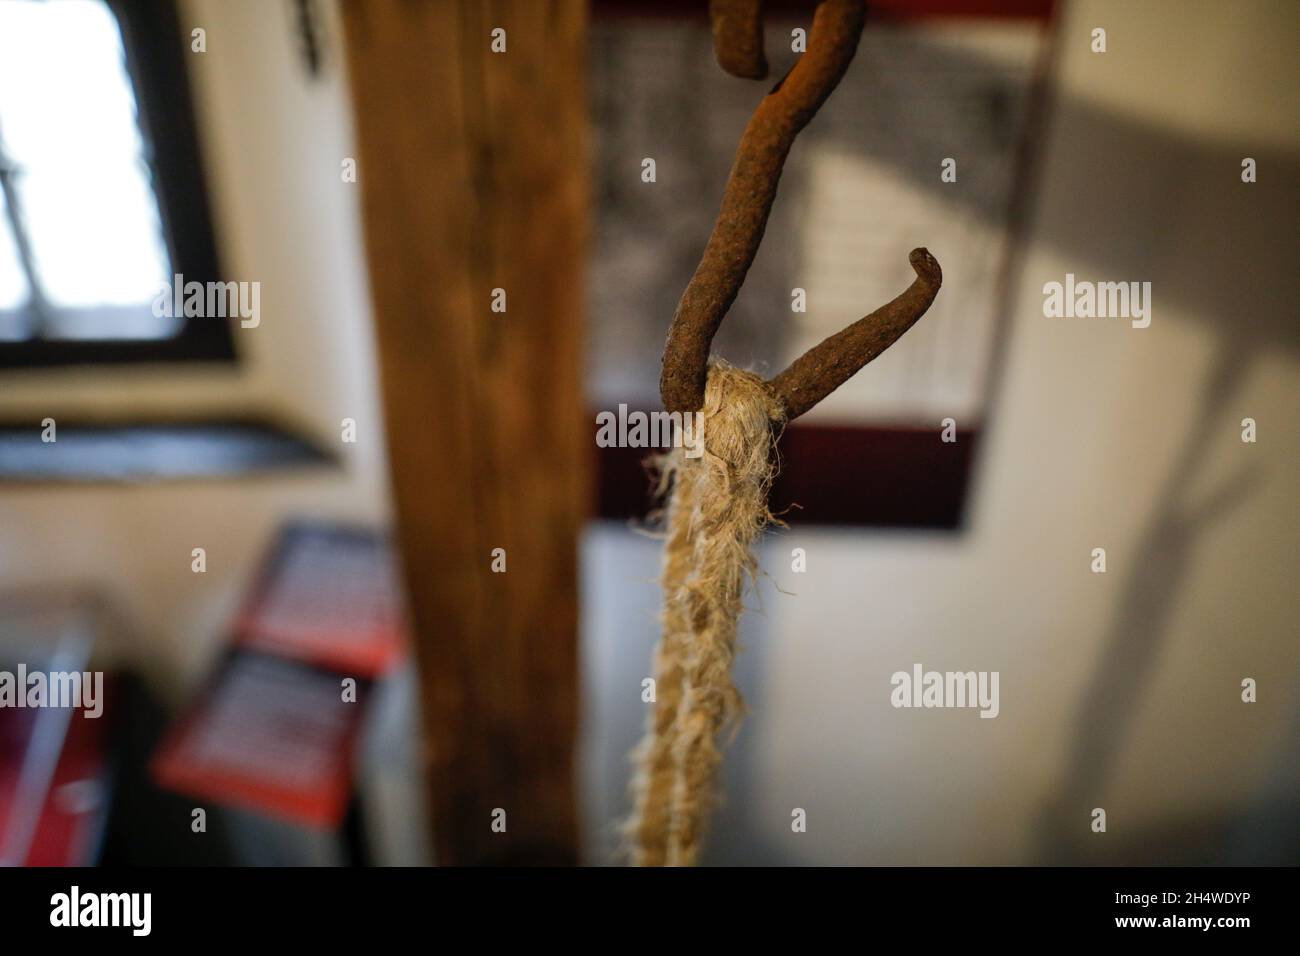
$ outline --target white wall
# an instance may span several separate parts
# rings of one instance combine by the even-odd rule
[[[1068,859],[1171,859],[1165,852],[1243,857],[1247,840],[1258,849],[1271,800],[1297,805],[1295,738],[1300,695],[1295,606],[1298,357],[1294,220],[1300,96],[1292,78],[1299,13],[1291,3],[1086,2],[1065,6],[1053,112],[1026,262],[1015,294],[1009,352],[979,468],[970,529],[962,536],[796,530],[776,536],[764,550],[762,566],[772,575],[745,621],[739,679],[753,710],[728,758],[727,804],[717,816],[711,858],[718,862],[996,864]],[[645,713],[639,697],[654,637],[656,545],[611,525],[592,532],[587,549],[589,705],[586,738],[590,849],[597,860],[609,849],[613,818],[625,810],[626,753]],[[1112,320],[1044,319],[1042,285],[1069,271],[1083,278],[1153,282],[1153,322],[1143,331]],[[1000,670],[1001,715],[985,721],[970,711],[892,709],[889,676],[917,662],[937,670]],[[1260,183],[1241,184],[1239,161],[1250,154],[1260,161]],[[1241,444],[1239,421],[1249,415],[1259,422],[1259,443]],[[1202,416],[1198,408],[1219,362],[1223,385]],[[1088,51],[1093,26],[1108,29],[1108,54]],[[808,573],[790,573],[790,548],[807,549]],[[1259,703],[1241,703],[1239,681],[1259,680]],[[1108,549],[1108,573],[1090,573],[1090,550]],[[1090,833],[1090,810],[1108,810],[1108,833]],[[808,810],[808,833],[790,832],[794,807]]]

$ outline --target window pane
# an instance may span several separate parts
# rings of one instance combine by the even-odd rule
[[[174,331],[175,320],[152,318],[150,305],[171,272],[136,116],[136,109],[117,22],[99,0],[68,0],[56,3],[6,0],[0,3],[0,129],[5,151],[18,168],[16,184],[41,290],[52,312],[106,308],[91,323],[77,322],[78,335],[117,336],[117,317],[128,306],[133,334],[164,335]]]
[[[158,247],[157,226],[148,221],[155,199],[142,175],[117,167],[76,171],[41,169],[19,178],[18,186],[40,286],[52,308],[81,306],[151,304],[167,277],[166,258]]]
[[[24,308],[29,299],[29,289],[25,274],[22,269],[18,251],[9,224],[4,194],[0,190],[0,341],[21,341],[31,337],[30,316]]]
[[[25,275],[21,267],[18,251],[9,227],[7,211],[3,192],[0,192],[0,311],[13,310],[26,303],[28,296],[28,287]]]

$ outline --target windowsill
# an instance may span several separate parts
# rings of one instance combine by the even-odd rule
[[[285,472],[305,468],[337,467],[338,458],[309,439],[266,421],[135,422],[108,424],[57,423],[54,442],[44,442],[39,422],[0,423],[0,483],[49,485],[114,483],[129,484],[154,482],[236,478]]]
[[[214,321],[190,326],[174,338],[155,340],[75,340],[0,342],[0,371],[63,366],[93,366],[144,363],[208,362],[231,368],[235,367],[236,356],[229,327],[225,322]]]

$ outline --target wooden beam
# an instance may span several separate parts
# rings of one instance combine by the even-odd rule
[[[437,2],[372,1],[342,4],[354,105],[358,164],[396,514],[420,676],[432,832],[439,865],[578,861],[573,763],[578,691],[576,543],[587,508],[590,428],[584,413],[580,375],[586,204],[586,3],[582,0],[444,0]],[[495,548],[505,549],[506,573],[491,571]],[[492,52],[492,32],[504,28],[506,52]],[[505,290],[505,312],[492,311],[493,289]],[[493,832],[493,812],[505,810],[505,832]]]

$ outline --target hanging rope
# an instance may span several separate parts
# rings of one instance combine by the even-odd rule
[[[671,486],[662,579],[664,594],[663,631],[656,657],[656,707],[639,755],[636,783],[636,862],[641,865],[692,865],[698,854],[704,821],[712,798],[713,777],[721,758],[716,737],[741,716],[744,704],[730,677],[744,588],[757,569],[751,548],[771,518],[766,504],[773,473],[773,428],[783,413],[761,378],[716,360],[710,365],[704,402],[704,453],[694,460],[676,448],[663,459],[660,482]]]
[[[744,588],[758,571],[752,548],[771,519],[767,502],[774,471],[773,443],[782,426],[810,409],[905,333],[927,311],[943,280],[938,262],[924,249],[914,249],[909,258],[917,277],[902,295],[811,349],[769,382],[709,356],[712,338],[737,294],[762,239],[785,159],[795,138],[842,78],[857,48],[865,14],[863,0],[822,0],[816,11],[806,53],[758,106],[742,137],[712,235],[674,316],[663,358],[660,393],[669,412],[703,411],[703,455],[693,460],[677,447],[661,459],[659,493],[664,496],[667,527],[662,576],[664,599],[661,639],[655,654],[656,699],[645,737],[635,753],[634,814],[626,829],[633,862],[639,865],[692,865],[698,860],[705,821],[716,794],[714,779],[721,760],[718,738],[742,715],[743,702],[730,677]],[[713,0],[711,6],[718,63],[737,76],[760,77],[765,74],[759,0]]]

